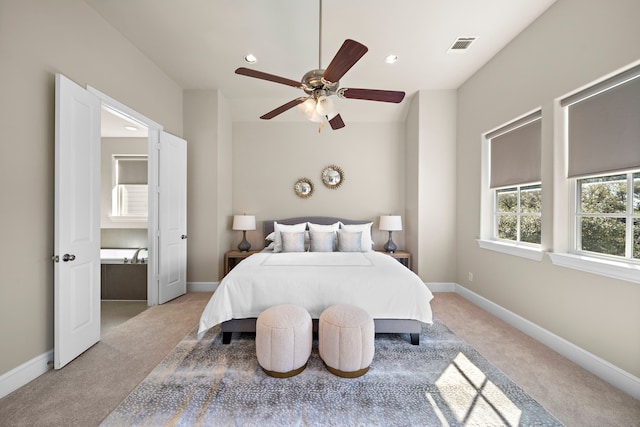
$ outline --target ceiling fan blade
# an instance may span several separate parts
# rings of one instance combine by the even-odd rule
[[[335,116],[329,120],[329,124],[330,124],[332,129],[335,130],[345,127],[345,124],[342,119],[339,113]]]
[[[324,81],[325,80],[332,83],[338,82],[347,71],[368,51],[367,47],[356,41],[349,39],[347,39],[340,48],[323,74]]]
[[[302,84],[298,81],[296,81],[282,77],[274,75],[243,67],[239,68],[235,70],[236,75],[237,74],[260,79],[274,82],[290,86],[297,88],[302,88]]]
[[[371,89],[362,89],[344,88],[339,91],[340,96],[349,99],[356,99],[385,102],[400,103],[404,98],[406,92],[398,91],[379,90]]]
[[[265,120],[269,120],[305,101],[308,98],[302,97],[293,100],[261,116],[260,118]]]

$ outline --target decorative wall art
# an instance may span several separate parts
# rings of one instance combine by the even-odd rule
[[[331,189],[336,189],[343,183],[344,179],[344,173],[342,169],[338,166],[334,165],[330,165],[323,170],[321,176],[322,181],[325,186]]]
[[[314,188],[313,183],[309,179],[305,178],[300,178],[294,185],[294,190],[297,196],[301,198],[307,198],[311,196],[313,192]]]

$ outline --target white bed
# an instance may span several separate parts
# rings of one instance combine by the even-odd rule
[[[308,311],[313,319],[318,319],[323,310],[334,304],[343,303],[356,305],[366,310],[375,320],[376,333],[409,333],[413,344],[418,344],[421,323],[432,323],[432,314],[429,302],[434,297],[418,276],[393,258],[383,253],[373,251],[361,252],[274,252],[269,249],[246,258],[235,267],[223,279],[203,312],[200,321],[198,335],[200,340],[206,331],[215,325],[222,324],[223,342],[230,342],[232,332],[255,332],[255,320],[262,311],[274,305],[288,303],[300,305]],[[314,217],[307,220],[319,224],[333,224],[338,218]],[[298,224],[302,218],[277,221],[280,224]],[[272,222],[265,222],[265,236],[269,234]]]

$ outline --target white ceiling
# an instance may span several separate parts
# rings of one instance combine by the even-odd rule
[[[233,121],[255,121],[261,115],[303,94],[301,90],[275,83],[234,74],[234,69],[245,66],[298,81],[306,72],[319,67],[319,0],[84,0],[184,89],[219,89],[230,104]],[[322,0],[321,67],[325,69],[345,39],[351,38],[367,46],[370,50],[341,80],[340,87],[396,90],[405,91],[407,95],[401,104],[354,100],[338,100],[341,115],[347,125],[355,121],[401,121],[405,118],[411,96],[419,90],[455,89],[478,70],[519,33],[557,0]],[[478,38],[465,53],[447,53],[456,38],[470,36]],[[277,121],[304,121],[295,108],[273,119]],[[257,56],[258,62],[251,66],[242,59],[249,52]],[[399,57],[398,62],[390,66],[383,59],[391,52]]]

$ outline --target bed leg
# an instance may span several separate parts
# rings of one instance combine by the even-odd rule
[[[222,332],[222,343],[225,344],[230,344],[232,335],[232,332]]]
[[[410,333],[410,340],[412,345],[419,345],[420,338],[420,334],[418,333]]]

